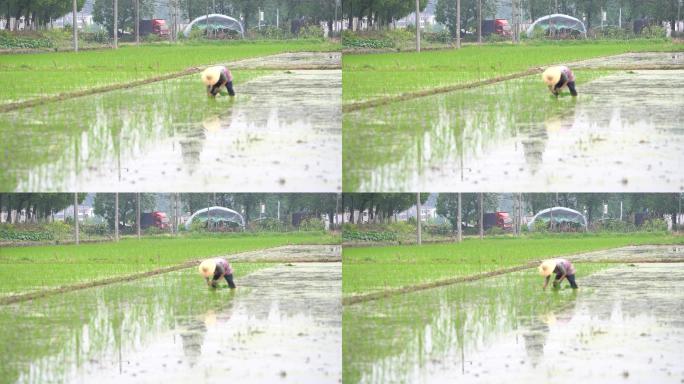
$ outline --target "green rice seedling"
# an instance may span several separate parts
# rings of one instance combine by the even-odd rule
[[[445,86],[468,83],[524,71],[534,67],[543,66],[629,52],[654,51],[683,51],[684,47],[665,41],[659,42],[640,40],[626,42],[604,41],[571,43],[503,45],[470,45],[458,50],[451,49],[438,51],[390,53],[356,54],[343,55],[343,99],[345,103],[354,102]]]
[[[343,249],[343,292],[345,296],[384,290],[390,288],[406,287],[450,278],[467,276],[525,264],[531,261],[631,245],[650,244],[681,244],[684,240],[676,236],[661,234],[642,233],[638,234],[612,235],[540,236],[521,238],[505,238],[467,239],[461,244],[454,243],[413,246],[353,247]]]
[[[0,296],[38,290],[147,271],[213,256],[225,256],[237,253],[293,244],[332,244],[340,240],[325,233],[312,233],[297,233],[221,236],[203,236],[172,238],[160,238],[124,239],[117,243],[93,243],[77,245],[59,245],[24,247],[5,247],[0,250]]]
[[[4,90],[0,95],[0,103],[19,101],[47,95],[51,95],[149,78],[182,71],[192,67],[222,63],[228,63],[232,61],[287,52],[314,51],[333,51],[338,49],[338,45],[317,41],[303,40],[301,41],[275,41],[253,42],[162,44],[135,46],[123,46],[118,49],[96,50],[91,51],[26,54],[6,54],[0,56],[0,88]]]

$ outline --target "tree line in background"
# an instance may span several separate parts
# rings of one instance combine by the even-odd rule
[[[139,0],[140,19],[161,18],[154,12],[155,5],[166,4],[170,13],[176,12],[180,20],[185,20],[184,24],[193,20],[198,17],[214,13],[226,15],[242,21],[245,30],[259,26],[266,28],[278,26],[284,29],[290,30],[293,23],[299,26],[305,24],[312,24],[316,25],[321,22],[326,22],[331,30],[335,15],[336,0],[301,0],[297,1],[283,0]],[[132,31],[135,27],[135,0],[118,0],[118,28],[123,31]],[[93,14],[94,21],[104,26],[109,32],[113,31],[113,0],[95,0]],[[264,20],[260,22],[260,12],[263,12]]]
[[[17,19],[24,17],[26,21],[26,28],[31,29],[35,29],[34,27],[48,24],[51,19],[59,18],[72,11],[72,0],[0,0],[0,18],[5,19],[13,18]],[[84,6],[85,0],[77,0],[77,7],[79,10]],[[5,29],[10,30],[10,23],[5,23]],[[17,27],[15,22],[14,28]]]
[[[461,29],[477,29],[478,9],[481,5],[483,19],[494,19],[497,15],[497,11],[504,7],[510,8],[513,1],[522,11],[523,20],[533,21],[542,16],[555,13],[562,13],[582,19],[585,15],[587,28],[600,24],[603,10],[609,14],[609,20],[616,20],[621,11],[623,23],[643,18],[649,18],[656,22],[667,21],[673,24],[680,11],[679,0],[521,0],[461,0]],[[415,11],[415,1],[381,0],[344,0],[343,5],[343,16],[346,20],[348,29],[352,29],[352,18],[367,19],[369,29],[380,29],[392,26],[395,21],[405,17]],[[436,21],[447,26],[455,37],[456,13],[456,0],[435,0],[435,15]],[[428,3],[428,0],[420,0],[420,11],[424,11]]]
[[[279,212],[283,220],[293,213],[305,213],[317,216],[327,215],[331,222],[338,207],[338,194],[279,194],[257,193],[182,193],[177,195],[180,202],[181,213],[191,214],[201,209],[213,206],[220,206],[230,208],[241,213],[244,217],[246,224],[259,217],[277,217]],[[0,198],[0,210],[4,212],[25,212],[25,221],[32,222],[51,221],[56,213],[72,206],[74,202],[74,194],[68,193],[1,193]],[[93,198],[92,204],[95,214],[103,218],[108,224],[110,228],[114,228],[115,206],[115,193],[96,193]],[[140,207],[143,212],[158,210],[171,213],[173,201],[171,194],[140,193]],[[135,223],[138,201],[138,193],[118,193],[120,223]],[[83,204],[88,194],[84,193],[78,193],[78,204]],[[16,222],[18,215],[12,215],[6,220],[11,223]],[[265,212],[261,213],[261,205],[264,204]]]
[[[673,25],[679,11],[679,0],[522,0],[522,8],[528,12],[531,21],[545,15],[555,13],[567,14],[581,19],[585,14],[587,27],[590,28],[594,25],[599,25],[602,17],[602,11],[607,12],[609,20],[614,20],[613,24],[617,24],[617,17],[621,13],[623,22],[628,22],[636,19],[649,18],[657,22],[668,21]]]
[[[589,223],[603,217],[603,205],[608,204],[611,216],[616,218],[621,202],[623,217],[627,218],[630,214],[647,212],[655,218],[670,214],[676,224],[676,215],[680,212],[684,195],[676,193],[667,194],[661,193],[646,194],[642,193],[557,193],[548,193],[544,194],[521,194],[524,208],[523,214],[531,216],[544,209],[559,206],[574,209],[585,214]],[[362,223],[364,219],[358,213],[366,211],[368,222],[380,223],[393,221],[395,215],[416,205],[417,195],[412,193],[356,193],[358,194],[343,194],[343,208],[346,213],[344,220],[353,223]],[[437,213],[447,219],[452,225],[456,225],[458,193],[440,193],[437,197],[436,205]],[[479,215],[480,193],[461,193],[462,222],[473,223],[477,222]],[[503,194],[483,193],[482,198],[485,213],[498,210]],[[426,204],[429,194],[421,193],[421,204]]]
[[[238,19],[242,16],[245,29],[259,24],[259,11],[265,12],[262,26],[276,26],[276,20],[280,26],[288,28],[292,21],[315,24],[325,22],[331,27],[334,21],[337,7],[341,7],[341,0],[170,0],[137,0],[141,19],[160,18],[155,13],[155,8],[166,7],[170,13],[177,11],[180,18],[189,21],[209,13],[224,14]],[[72,0],[0,0],[0,18],[4,19],[25,17],[27,29],[49,24],[50,20],[62,17],[72,11]],[[104,26],[111,33],[113,29],[113,0],[95,0],[93,6],[93,20]],[[133,30],[135,26],[135,10],[136,0],[118,0],[118,26],[120,30]],[[80,13],[85,3],[85,0],[77,0],[77,9]],[[5,28],[9,30],[10,24],[6,23]]]

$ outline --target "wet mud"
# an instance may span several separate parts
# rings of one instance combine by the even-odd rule
[[[341,52],[292,52],[261,57],[242,60],[227,64],[232,69],[341,69]]]
[[[681,362],[684,357],[684,291],[682,287],[684,264],[617,264],[589,274],[591,265],[577,264],[579,289],[541,290],[541,278],[533,271],[520,272],[481,281],[413,293],[345,307],[343,317],[344,383],[414,382],[418,383],[439,382],[544,382],[573,383],[642,382],[677,383],[684,379]]]
[[[609,68],[619,69],[638,68],[650,67],[662,69],[684,69],[684,52],[642,52],[640,53],[629,53],[600,58],[590,59],[571,64],[569,64],[572,68],[585,69],[590,68],[594,69]]]
[[[579,192],[610,192],[673,191],[684,190],[684,175],[679,171],[683,162],[684,132],[680,123],[684,118],[684,70],[665,70],[661,71],[623,71],[601,76],[584,74],[595,79],[578,86],[580,96],[574,99],[567,94],[557,99],[551,96],[537,76],[441,95],[432,96],[343,114],[344,189],[348,192],[442,190],[477,190],[495,192],[531,192],[541,190],[571,190]]]
[[[599,251],[580,254],[569,257],[572,261],[583,262],[596,262],[600,263],[619,262],[625,263],[628,262],[654,263],[679,263],[684,262],[684,245],[680,244],[678,245],[649,245],[631,246]]]
[[[237,254],[224,256],[229,260],[235,262],[342,262],[342,249],[340,245],[290,245],[249,252],[245,252]]]
[[[195,75],[130,89],[52,103],[2,114],[0,153],[5,166],[0,172],[0,188],[9,191],[40,190],[44,191],[115,190],[153,191],[165,190],[190,191],[213,190],[288,192],[333,192],[341,190],[341,127],[341,70],[288,70],[263,74],[236,86],[237,98],[219,97],[215,100],[207,98],[203,87]]]
[[[341,263],[288,263],[260,270],[236,280],[239,289],[209,289],[195,271],[181,271],[128,283],[91,289],[0,307],[0,372],[3,382],[17,383],[71,382],[76,383],[140,383],[235,382],[257,383],[264,382],[335,383],[341,381]]]

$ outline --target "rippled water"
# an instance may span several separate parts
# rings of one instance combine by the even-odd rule
[[[0,172],[0,186],[3,190],[28,191],[122,190],[149,191],[169,190],[180,191],[286,191],[335,192],[341,189],[341,70],[292,70],[263,73],[248,70],[235,72],[237,98],[208,99],[196,75],[113,92],[45,104],[37,107],[0,114],[0,154],[3,166]]]
[[[594,383],[616,382],[627,378],[636,382],[680,382],[684,377],[681,367],[684,351],[681,346],[684,341],[684,264],[645,264],[617,265],[577,264],[578,292],[565,287],[558,291],[541,291],[542,279],[532,270],[464,284],[460,284],[345,306],[343,315],[344,383],[422,382],[553,382],[568,383],[580,381]]]
[[[684,158],[684,127],[684,71],[680,70],[617,72],[596,78],[597,73],[577,72],[579,97],[573,98],[566,94],[558,99],[552,97],[536,76],[473,89],[426,97],[343,114],[344,190],[351,191],[473,190],[499,192],[530,192],[542,190],[605,191],[678,191],[684,189],[684,176],[680,171]]]
[[[307,263],[303,264],[283,264],[258,271],[239,279],[236,292],[226,289],[210,290],[193,269],[127,283],[73,292],[47,298],[0,307],[0,375],[2,382],[20,383],[71,382],[77,383],[216,382],[232,381],[249,382],[339,382],[341,374],[341,263]]]

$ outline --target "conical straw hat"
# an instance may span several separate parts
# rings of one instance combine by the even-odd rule
[[[204,70],[201,74],[201,78],[203,83],[208,86],[212,86],[216,84],[220,79],[221,71],[220,67],[213,66],[215,67],[209,67]]]
[[[204,277],[207,278],[213,276],[216,268],[216,263],[214,259],[209,259],[204,261],[200,264],[198,269],[200,274]]]
[[[542,76],[542,80],[548,85],[553,86],[559,82],[561,77],[561,71],[560,67],[549,67],[543,72]]]
[[[540,275],[544,277],[550,276],[553,272],[556,266],[556,261],[554,260],[545,260],[539,265],[538,270]]]

